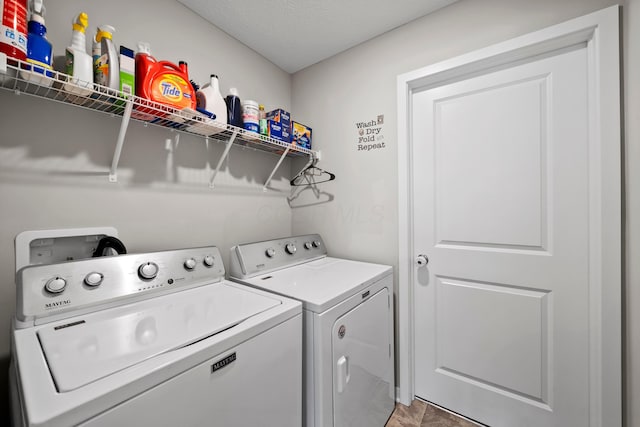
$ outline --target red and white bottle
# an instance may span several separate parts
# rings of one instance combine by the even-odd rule
[[[9,57],[24,61],[26,60],[27,52],[27,0],[0,0],[0,9],[2,13],[2,20],[0,23],[0,52],[4,53]]]

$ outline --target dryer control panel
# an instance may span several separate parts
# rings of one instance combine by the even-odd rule
[[[60,319],[71,314],[79,314],[92,311],[99,307],[121,305],[129,302],[153,297],[161,293],[167,293],[221,281],[224,277],[225,271],[220,253],[217,247],[206,247],[147,253],[92,258],[60,263],[29,266],[19,270],[16,276],[17,286],[17,297],[16,316],[18,328]]]
[[[311,234],[244,244],[231,247],[229,276],[237,278],[247,278],[328,256],[322,237],[317,234]]]

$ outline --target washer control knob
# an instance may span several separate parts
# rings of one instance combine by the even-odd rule
[[[270,247],[265,252],[266,256],[270,258],[274,257],[276,253],[275,249]]]
[[[214,264],[214,258],[210,255],[206,255],[203,260],[203,264],[207,267],[212,267]]]
[[[304,244],[304,248],[308,250],[310,250],[312,247],[313,246],[311,242],[305,242]]]
[[[321,246],[321,242],[318,240],[314,240],[312,244],[314,248],[319,248]]]
[[[46,291],[50,293],[57,294],[63,292],[67,284],[65,279],[56,276],[50,279],[46,282],[45,287]]]
[[[194,258],[190,258],[186,260],[185,259],[183,266],[184,264],[184,268],[188,270],[193,270],[196,266],[196,261]]]
[[[148,262],[140,265],[138,269],[138,273],[141,278],[144,279],[150,280],[156,277],[159,269],[158,265],[152,262]]]
[[[104,277],[102,273],[96,272],[92,272],[88,274],[87,274],[84,279],[84,283],[89,286],[94,287],[101,285],[102,282]]]
[[[285,247],[285,251],[289,254],[293,255],[296,251],[297,250],[296,246],[292,243],[288,243]]]

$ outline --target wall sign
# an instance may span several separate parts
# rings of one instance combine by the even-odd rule
[[[378,115],[375,119],[368,121],[355,122],[355,126],[357,133],[357,151],[370,152],[368,151],[382,149],[386,148],[385,139],[383,130],[384,122],[384,115]]]

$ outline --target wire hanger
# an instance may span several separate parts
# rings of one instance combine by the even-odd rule
[[[317,157],[313,156],[304,168],[290,180],[290,186],[309,186],[330,181],[335,180],[336,176],[332,173],[324,170],[316,166],[318,161]]]

